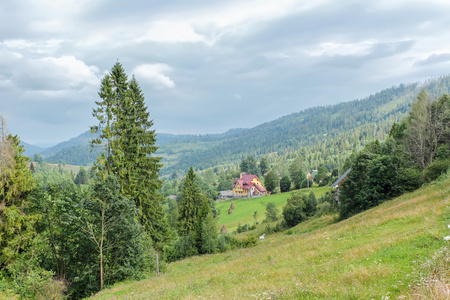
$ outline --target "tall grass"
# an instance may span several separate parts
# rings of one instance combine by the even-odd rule
[[[289,235],[282,233],[271,235],[254,248],[234,250],[219,254],[193,257],[167,265],[167,273],[137,282],[121,283],[96,295],[93,299],[191,299],[205,298],[242,299],[385,299],[412,298],[417,291],[413,289],[419,277],[418,267],[427,262],[440,249],[449,245],[443,238],[448,232],[447,224],[450,219],[450,179],[445,182],[423,188],[413,193],[409,193],[370,210],[338,223],[333,223],[331,216],[324,216],[306,221],[290,230]],[[446,284],[449,276],[444,275]]]

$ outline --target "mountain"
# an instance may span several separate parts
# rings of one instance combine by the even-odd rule
[[[191,135],[180,135],[157,133],[157,144],[159,148],[156,154],[162,157],[163,167],[161,171],[162,175],[167,175],[175,171],[186,171],[191,165],[198,169],[204,169],[220,165],[238,164],[245,157],[251,155],[257,158],[264,156],[280,157],[285,160],[290,160],[301,154],[306,168],[312,169],[324,164],[329,170],[342,165],[349,153],[363,147],[365,143],[375,139],[385,139],[393,123],[399,120],[410,110],[410,106],[421,90],[425,89],[432,98],[437,98],[444,94],[450,93],[450,76],[443,76],[420,83],[402,84],[381,91],[365,98],[333,105],[311,108],[285,116],[249,129],[233,129],[221,134]],[[41,153],[48,162],[64,161],[71,164],[84,165],[92,163],[96,158],[98,152],[90,153],[89,141],[93,138],[88,131],[77,137],[45,150]]]
[[[25,150],[24,155],[30,158],[32,158],[33,157],[35,153],[40,153],[44,151],[45,151],[45,149],[34,145],[29,144],[25,142],[21,141],[20,145],[22,145],[23,146]]]
[[[328,106],[310,108],[260,125],[250,129],[244,130],[216,139],[200,138],[195,141],[187,141],[183,143],[169,143],[161,146],[158,152],[163,158],[164,167],[162,172],[168,174],[176,170],[187,170],[190,166],[194,166],[198,169],[203,169],[219,165],[238,163],[245,157],[249,155],[256,157],[276,155],[289,159],[298,155],[302,155],[305,166],[310,169],[323,165],[330,169],[341,166],[346,158],[350,153],[363,147],[365,143],[377,139],[385,139],[393,123],[400,120],[410,110],[410,106],[421,90],[425,89],[432,98],[437,98],[445,93],[450,93],[450,76],[445,76],[422,83],[403,84],[389,88],[365,98]]]

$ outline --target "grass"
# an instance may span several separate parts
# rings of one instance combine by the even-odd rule
[[[271,235],[254,248],[235,250],[213,255],[198,256],[169,264],[164,274],[136,282],[123,282],[97,294],[91,299],[198,299],[208,298],[219,299],[404,299],[413,298],[414,290],[410,287],[420,276],[420,268],[423,263],[441,248],[449,244],[442,238],[450,232],[447,226],[450,221],[450,179],[444,182],[423,188],[413,193],[409,193],[344,221],[333,223],[331,215],[309,220],[284,233]]]
[[[236,230],[238,225],[253,224],[255,220],[253,216],[255,211],[257,211],[257,219],[260,224],[265,218],[266,205],[270,202],[274,203],[281,212],[282,208],[292,193],[282,193],[256,198],[245,198],[237,199],[216,203],[216,208],[220,216],[217,223],[219,225],[225,224],[229,232]],[[298,190],[307,195],[313,190],[317,199],[331,189],[328,187],[319,187],[321,188],[304,189]],[[232,202],[235,207],[232,214],[228,215],[228,211]]]
[[[88,166],[82,166],[72,165],[64,164],[66,165],[61,165],[62,169],[66,170],[70,172],[71,171],[76,175],[82,167],[86,169],[86,171],[89,171],[90,167]],[[60,164],[50,164],[48,165],[52,167],[56,170],[58,169],[59,165]]]

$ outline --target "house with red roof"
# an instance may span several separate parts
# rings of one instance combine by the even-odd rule
[[[233,197],[255,197],[264,196],[269,194],[263,185],[260,179],[255,175],[241,173],[240,178],[236,180],[232,186]]]

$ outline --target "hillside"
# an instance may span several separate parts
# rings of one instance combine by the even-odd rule
[[[257,158],[263,155],[275,155],[291,158],[302,152],[306,168],[315,168],[319,165],[324,165],[330,170],[343,164],[344,160],[352,151],[361,149],[367,141],[385,138],[393,122],[400,120],[410,110],[410,104],[414,101],[421,90],[426,89],[431,98],[436,98],[445,93],[450,93],[450,76],[446,76],[421,83],[403,84],[383,90],[366,98],[328,106],[310,108],[249,129],[233,129],[221,134],[195,135],[177,135],[157,133],[157,144],[160,148],[155,154],[163,157],[161,175],[169,175],[174,171],[186,171],[191,165],[200,170],[215,166],[239,163],[244,157],[251,155]],[[92,138],[88,131],[77,137],[41,152],[46,161],[54,163],[64,161],[70,164],[86,165],[95,161],[97,154],[90,152],[89,142]]]
[[[262,299],[396,299],[402,296],[407,297],[421,289],[425,289],[420,278],[424,276],[422,264],[441,248],[449,244],[442,237],[449,234],[448,224],[450,220],[450,178],[446,180],[402,196],[341,222],[332,223],[332,216],[324,216],[307,221],[283,233],[267,236],[265,240],[253,248],[230,251],[221,254],[197,256],[167,265],[167,270],[161,275],[137,282],[124,282],[97,294],[91,299],[191,299],[195,298]],[[311,226],[315,226],[321,222],[325,227],[310,231]]]
[[[450,77],[447,76],[421,84],[416,83],[389,88],[363,99],[322,107],[316,107],[292,114],[238,133],[209,147],[195,151],[176,151],[179,145],[169,143],[161,147],[158,153],[165,158],[162,162],[166,164],[162,171],[167,174],[173,170],[185,170],[192,165],[199,169],[203,169],[220,164],[238,163],[245,157],[249,155],[256,157],[273,153],[289,156],[301,151],[307,168],[317,168],[319,164],[331,169],[342,165],[345,159],[352,151],[360,149],[367,142],[377,138],[381,140],[385,138],[393,122],[400,120],[409,110],[411,104],[422,89],[426,89],[428,93],[433,99],[450,92]],[[191,148],[196,149],[197,144],[191,142]]]

